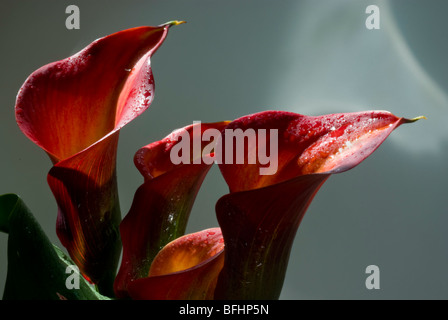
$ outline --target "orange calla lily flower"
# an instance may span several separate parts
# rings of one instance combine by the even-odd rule
[[[129,294],[134,299],[143,300],[210,300],[214,298],[214,293],[217,279],[224,262],[224,243],[220,228],[211,228],[195,233],[183,236],[171,242],[165,246],[155,258],[152,264],[147,277],[136,280],[129,287]]]

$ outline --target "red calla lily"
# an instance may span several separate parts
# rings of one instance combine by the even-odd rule
[[[207,152],[206,147],[212,148],[214,141],[202,141],[202,135],[206,130],[213,129],[219,133],[229,122],[219,122],[207,124],[195,124],[175,131],[164,139],[141,148],[135,155],[134,160],[136,166],[143,176],[145,181],[137,190],[130,210],[121,223],[120,228],[123,251],[122,262],[114,285],[116,297],[124,297],[128,296],[127,289],[130,282],[147,276],[149,269],[154,258],[165,245],[184,234],[191,209],[199,189],[213,162],[212,161],[204,162],[203,157],[210,157],[214,155]],[[186,162],[174,164],[171,157],[175,147],[184,144],[188,147],[188,158]]]
[[[213,299],[217,279],[224,262],[224,243],[220,228],[211,228],[195,233],[183,236],[166,245],[155,258],[147,277],[139,279],[130,284],[129,289],[130,296],[134,299],[143,300],[208,300]]]
[[[371,154],[388,136],[392,131],[402,124],[415,121],[397,117],[388,112],[376,111],[327,115],[314,117],[279,111],[268,111],[238,119],[228,125],[227,129],[255,129],[276,130],[278,138],[278,169],[274,175],[260,175],[260,169],[264,166],[258,162],[254,164],[220,164],[221,171],[230,188],[231,193],[221,198],[216,205],[217,216],[225,242],[225,262],[216,287],[215,299],[277,299],[280,294],[292,244],[299,225],[310,203],[321,186],[331,174],[346,171],[356,166]],[[246,155],[254,151],[258,145],[250,145],[245,148]],[[266,140],[273,144],[272,134]],[[227,135],[223,134],[223,146]],[[230,151],[223,147],[224,153]]]
[[[230,193],[219,200],[216,206],[217,216],[221,229],[217,228],[224,239],[225,247],[221,250],[209,251],[203,240],[207,230],[179,238],[163,248],[153,261],[150,268],[146,266],[139,279],[129,282],[127,289],[131,298],[139,299],[277,299],[280,294],[292,244],[299,225],[309,205],[320,187],[331,174],[349,170],[364,160],[401,124],[416,121],[396,117],[388,112],[378,111],[327,115],[315,117],[280,111],[267,111],[238,119],[230,123],[223,123],[221,140],[215,148],[221,152],[220,169],[230,188]],[[238,130],[243,134],[246,130],[265,131],[264,146],[257,141],[245,140],[243,163],[236,163],[238,145],[229,144],[233,149],[228,148],[227,141],[235,137],[227,132]],[[276,155],[270,155],[276,167],[270,174],[261,174],[266,162],[248,163],[250,155],[257,154],[260,148],[266,153],[267,146],[273,143],[277,144]],[[140,172],[159,172],[154,164],[164,167],[172,166],[167,160],[148,148],[146,152],[135,156],[147,164]],[[168,153],[167,143],[172,147],[172,138],[152,145]],[[138,222],[145,221],[141,218],[128,224],[126,235],[131,234],[132,227],[142,229]],[[134,233],[134,248],[142,241],[136,236],[141,231]],[[147,197],[149,206],[157,201]],[[207,251],[206,259],[197,258]],[[225,157],[230,151],[234,159]],[[187,172],[194,172],[192,168],[184,167],[178,169],[188,168]]]
[[[107,280],[110,292],[110,280],[114,275],[121,248],[118,229],[118,225],[121,219],[116,184],[116,153],[119,131],[125,125],[146,110],[152,102],[154,93],[154,81],[151,69],[150,58],[163,42],[167,35],[169,27],[180,22],[171,22],[157,27],[139,27],[118,32],[95,41],[78,53],[66,59],[46,65],[31,74],[21,88],[16,101],[16,120],[23,133],[48,154],[54,165],[48,175],[48,182],[58,204],[57,233],[61,241],[86,278],[101,286]]]

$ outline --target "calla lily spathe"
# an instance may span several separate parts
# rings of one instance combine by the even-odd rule
[[[230,193],[219,199],[216,205],[216,212],[225,242],[225,262],[216,287],[215,299],[279,299],[294,238],[301,221],[308,207],[321,186],[332,174],[347,171],[358,165],[374,152],[385,140],[391,132],[402,124],[416,121],[397,117],[386,111],[372,111],[314,116],[307,116],[283,111],[268,111],[236,119],[227,128],[278,129],[278,169],[275,175],[267,176],[258,175],[260,164],[240,165],[220,164],[221,173],[229,186]]]
[[[144,182],[136,191],[132,205],[122,222],[120,226],[121,237],[123,245],[123,256],[120,268],[114,284],[115,294],[119,297],[126,297],[128,284],[137,279],[147,276],[154,258],[165,245],[179,237],[184,235],[191,209],[201,185],[212,164],[203,162],[195,163],[194,158],[198,157],[202,158],[202,152],[208,143],[202,142],[199,149],[200,155],[195,154],[193,148],[194,131],[201,133],[208,129],[222,130],[229,122],[224,122],[191,125],[175,131],[163,139],[148,145],[138,150],[134,157],[134,163],[144,178]],[[191,146],[189,163],[183,164],[174,164],[171,160],[171,153],[174,146],[182,141],[182,136],[188,137]]]
[[[129,284],[129,295],[135,299],[279,299],[292,245],[299,225],[308,207],[321,186],[331,175],[352,169],[374,152],[396,128],[403,124],[415,121],[397,117],[386,111],[373,111],[327,115],[314,117],[281,111],[267,111],[243,117],[227,124],[221,129],[222,135],[217,147],[226,143],[226,129],[253,129],[256,133],[260,129],[269,132],[276,130],[278,141],[273,141],[271,136],[265,137],[267,143],[278,143],[278,169],[274,175],[260,175],[261,163],[250,164],[220,163],[221,172],[229,187],[230,193],[220,198],[216,205],[216,213],[220,228],[215,228],[224,243],[223,250],[216,251],[203,260],[197,259],[198,249],[204,246],[203,238],[207,230],[174,240],[159,252],[164,258],[152,263],[151,268],[163,269],[163,261],[167,261],[165,273],[156,275],[146,272]],[[181,250],[182,264],[178,260],[179,252],[171,248],[185,247],[185,239],[195,239],[190,251]],[[199,176],[192,165],[184,166],[186,181],[193,181],[195,176]],[[247,143],[244,150],[246,160],[249,153],[255,153],[260,145]],[[178,140],[171,137],[153,145],[170,144],[170,148],[162,147],[167,153]],[[188,267],[169,268],[174,261],[182,265],[189,260]],[[157,153],[149,153],[155,156],[147,164],[166,162],[156,160]],[[198,277],[207,279],[200,283],[192,280]],[[135,222],[126,229],[140,228]],[[189,195],[185,188],[178,195]],[[173,191],[178,182],[167,189]],[[189,197],[196,197],[196,189]],[[151,207],[151,200],[145,204]],[[235,148],[231,154],[237,154]],[[229,150],[222,148],[224,153]]]
[[[46,152],[54,164],[48,175],[48,182],[58,204],[57,235],[86,278],[101,286],[107,283],[109,292],[121,249],[118,226],[121,219],[116,182],[116,152],[120,129],[148,108],[154,98],[154,82],[150,59],[166,38],[169,27],[180,22],[172,22],[156,27],[139,27],[118,32],[97,40],[78,53],[63,60],[45,65],[31,74],[20,89],[15,106],[17,123],[26,136]]]

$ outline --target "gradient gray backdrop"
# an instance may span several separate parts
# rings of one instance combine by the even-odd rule
[[[74,54],[95,39],[120,30],[141,25],[156,25],[172,20],[187,20],[186,24],[171,29],[167,40],[152,59],[156,85],[155,100],[150,109],[121,130],[118,154],[118,174],[120,198],[123,215],[128,211],[135,191],[143,180],[131,161],[135,151],[149,143],[162,138],[174,129],[200,121],[231,120],[247,114],[272,109],[315,115],[327,113],[382,109],[410,118],[424,114],[429,119],[399,128],[370,158],[349,172],[332,176],[320,190],[302,222],[295,240],[281,299],[448,299],[447,167],[446,160],[448,154],[447,95],[448,82],[447,1],[388,0],[340,0],[278,1],[256,0],[100,1],[0,0],[0,194],[17,193],[23,198],[53,242],[59,244],[55,232],[56,204],[45,179],[51,164],[45,153],[27,139],[19,130],[14,119],[15,96],[28,75],[42,65]],[[217,226],[214,210],[215,201],[228,190],[215,166],[206,178],[191,214],[187,232]],[[81,14],[81,30],[67,30],[65,8],[70,4],[78,4]],[[366,30],[366,6],[377,4],[381,12],[380,30]],[[380,268],[380,290],[367,290],[365,268],[372,263]],[[0,236],[0,292],[3,293],[7,265],[6,256],[7,237],[3,232]]]

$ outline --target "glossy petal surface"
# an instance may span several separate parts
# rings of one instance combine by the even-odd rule
[[[224,242],[219,228],[212,228],[195,233],[183,236],[166,245],[155,258],[150,270],[148,277],[139,279],[130,284],[129,289],[130,294],[133,299],[170,300],[194,300],[213,299],[217,278],[223,264],[224,258],[223,250],[224,248]]]
[[[16,101],[16,120],[21,130],[49,155],[54,165],[48,176],[48,182],[58,204],[57,232],[63,244],[86,277],[96,283],[101,283],[103,278],[113,277],[120,252],[118,225],[121,218],[117,194],[115,164],[119,130],[126,124],[147,109],[154,97],[154,81],[151,69],[150,57],[164,41],[171,23],[157,27],[139,27],[118,32],[95,41],[78,53],[68,58],[46,65],[32,73],[21,88]]]
[[[342,114],[334,114],[314,117],[285,112],[268,111],[234,120],[226,129],[254,129],[258,134],[261,128],[271,133],[264,137],[268,143],[278,143],[277,169],[273,175],[260,175],[260,168],[267,166],[259,162],[252,164],[221,164],[220,169],[229,186],[231,192],[220,199],[216,206],[217,216],[225,241],[225,263],[219,278],[216,290],[216,299],[277,299],[281,291],[291,248],[296,232],[305,213],[316,193],[330,175],[351,169],[363,161],[401,124],[414,121],[396,117],[388,112],[376,111]],[[259,151],[257,142],[245,146],[245,159]],[[223,146],[227,137],[223,134]],[[230,149],[223,148],[225,153]]]

